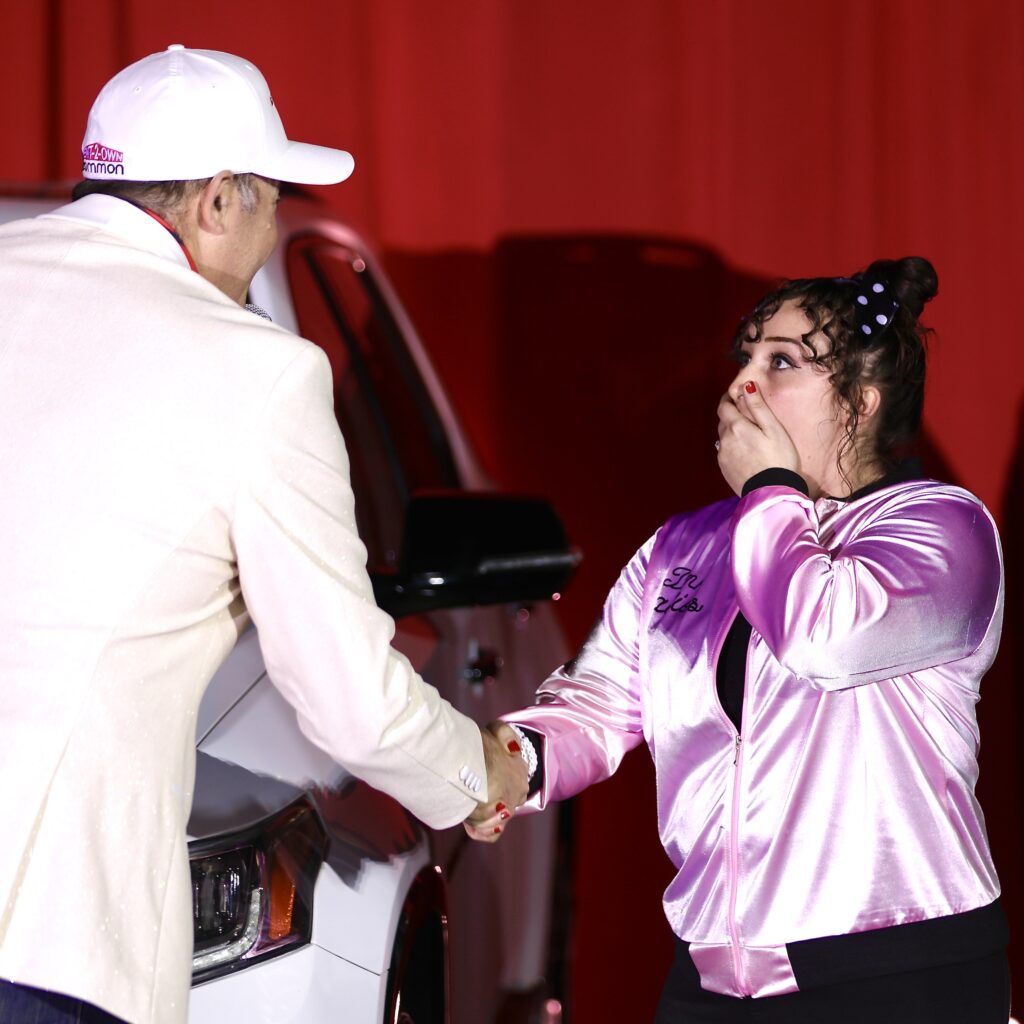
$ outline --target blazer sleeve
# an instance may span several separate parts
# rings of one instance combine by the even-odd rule
[[[627,564],[605,601],[601,617],[575,658],[554,673],[538,688],[535,705],[502,717],[541,734],[544,781],[540,790],[528,802],[527,807],[541,810],[549,801],[565,799],[614,774],[625,754],[643,740],[640,628],[647,565],[655,538],[651,539]]]
[[[738,503],[732,526],[732,570],[740,609],[782,665],[817,688],[827,690],[875,682],[959,660],[975,652],[998,617],[1002,588],[1000,548],[994,524],[979,500],[959,488],[934,485],[901,490],[871,513],[847,544],[827,546],[813,502],[791,488],[770,486],[753,491]]]
[[[234,507],[232,534],[243,596],[258,631],[269,678],[296,710],[303,734],[355,775],[397,799],[428,825],[443,828],[461,821],[487,796],[483,749],[478,727],[418,676],[404,656],[390,647],[395,628],[392,619],[375,605],[366,566],[366,551],[357,534],[347,455],[333,412],[331,370],[321,350],[308,344],[291,362],[272,388]]]

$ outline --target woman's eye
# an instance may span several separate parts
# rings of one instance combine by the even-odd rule
[[[750,356],[748,352],[740,351],[735,356],[735,361],[741,368],[746,366],[750,361]]]
[[[795,364],[788,356],[780,353],[772,354],[771,361],[771,365],[772,369],[779,370],[794,368]]]

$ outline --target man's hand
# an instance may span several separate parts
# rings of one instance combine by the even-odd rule
[[[464,826],[470,837],[478,841],[495,842],[500,836],[506,823],[527,797],[528,779],[526,764],[520,753],[515,733],[504,722],[496,721],[481,730],[488,781],[489,803],[480,805],[466,820]]]
[[[784,468],[800,472],[799,455],[789,434],[774,414],[753,382],[747,382],[735,396],[727,392],[720,401],[718,406],[719,426],[718,463],[724,478],[732,490],[739,496],[745,483],[757,473],[770,468]]]

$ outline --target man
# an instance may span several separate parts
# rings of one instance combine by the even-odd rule
[[[103,88],[91,111],[83,147],[85,179],[76,201],[50,215],[0,228],[0,664],[0,980],[0,1020],[181,1022],[187,1009],[191,942],[185,826],[192,798],[195,715],[205,686],[251,615],[272,680],[295,708],[304,733],[355,774],[392,795],[433,827],[488,819],[499,799],[514,808],[526,797],[525,767],[509,732],[484,733],[440,698],[389,645],[394,624],[375,606],[355,525],[346,454],[335,422],[329,366],[321,350],[244,309],[250,281],[275,246],[278,181],[331,184],[352,173],[349,153],[288,141],[265,81],[252,64],[228,54],[172,46],[123,70]]]

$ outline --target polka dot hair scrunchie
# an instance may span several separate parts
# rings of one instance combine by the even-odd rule
[[[856,321],[861,332],[866,338],[878,336],[888,327],[899,307],[899,303],[891,295],[890,286],[880,281],[861,280],[849,282],[856,288],[855,307]]]

